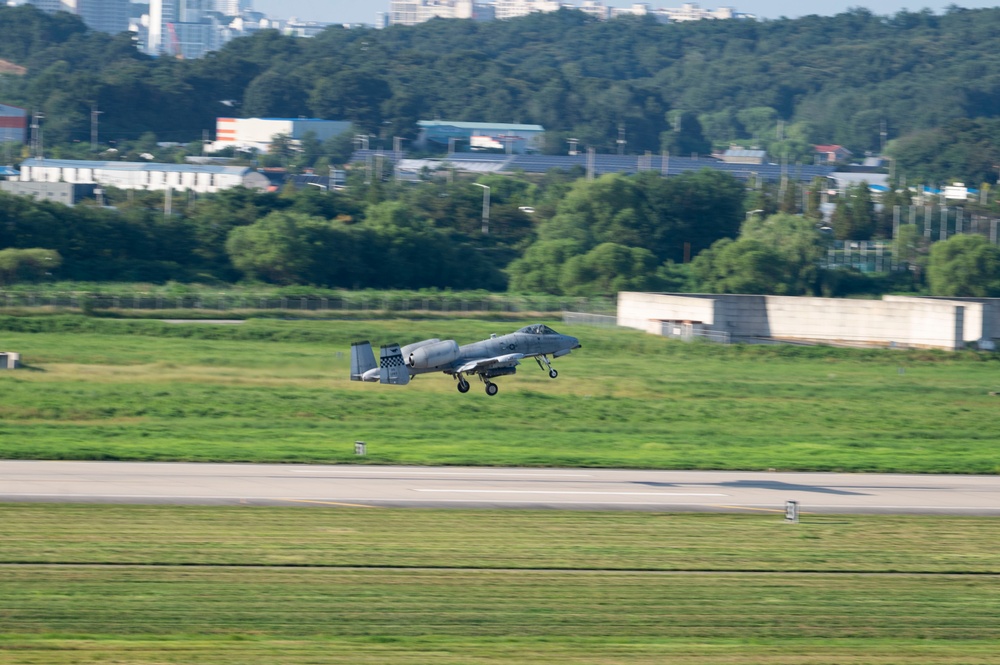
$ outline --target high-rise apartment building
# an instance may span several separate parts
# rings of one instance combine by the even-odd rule
[[[214,10],[219,13],[225,16],[239,16],[245,11],[252,11],[252,4],[251,0],[214,0]]]
[[[688,2],[677,8],[652,8],[647,2],[637,2],[628,7],[610,7],[601,0],[584,0],[577,2],[570,0],[498,0],[478,2],[467,0],[391,0],[387,25],[414,25],[435,18],[473,18],[481,20],[517,18],[538,12],[555,12],[562,8],[579,10],[601,20],[605,20],[628,16],[650,16],[660,22],[683,21],[711,19],[750,19],[753,15],[739,13],[729,6],[716,9],[703,9],[696,3]]]
[[[207,52],[221,47],[221,36],[217,24],[208,16],[208,12],[215,9],[215,0],[150,0],[147,52],[153,55],[165,55],[190,59],[201,57]]]
[[[557,11],[561,8],[562,4],[556,0],[496,0],[495,5],[495,14],[497,19],[505,19],[514,18],[527,15],[536,12],[552,12]]]
[[[59,11],[65,11],[78,15],[88,27],[95,30],[114,34],[128,30],[129,12],[129,0],[26,0],[26,4],[31,4],[46,12],[53,13]]]
[[[433,18],[453,18],[483,20],[489,20],[493,18],[492,5],[478,3],[473,0],[391,0],[388,18],[388,25],[414,25],[425,22]]]

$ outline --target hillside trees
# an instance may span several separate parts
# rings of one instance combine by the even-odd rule
[[[757,142],[788,163],[809,160],[809,143],[840,143],[858,154],[881,147],[883,128],[895,142],[899,169],[910,181],[956,179],[969,183],[994,182],[999,139],[993,127],[1000,101],[1000,58],[994,46],[1000,9],[909,13],[880,17],[860,8],[836,16],[766,21],[710,21],[665,25],[642,19],[599,22],[578,12],[563,11],[495,22],[442,21],[378,31],[332,27],[313,39],[297,39],[267,30],[233,41],[203,59],[187,61],[143,56],[126,37],[89,32],[74,16],[47,15],[28,7],[0,7],[1,55],[29,69],[24,77],[3,77],[4,102],[44,111],[46,144],[89,140],[89,112],[94,105],[101,109],[101,139],[133,140],[152,129],[161,140],[194,140],[222,115],[314,115],[355,121],[361,131],[375,134],[374,146],[390,147],[393,136],[415,137],[417,119],[440,118],[475,121],[541,123],[555,137],[547,149],[565,151],[561,138],[578,137],[581,146],[613,153],[622,134],[629,154],[666,149],[677,155],[707,150],[700,136],[717,144]]]

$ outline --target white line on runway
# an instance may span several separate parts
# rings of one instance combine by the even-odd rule
[[[539,490],[488,490],[466,489],[424,489],[414,488],[413,491],[424,492],[474,493],[487,494],[530,494],[575,495],[652,496],[692,497],[705,496],[719,497],[729,495],[718,493],[677,493],[655,492],[623,492],[601,491],[561,491]]]
[[[497,472],[430,472],[395,470],[381,470],[377,468],[366,468],[364,469],[295,469],[295,473],[348,473],[352,472],[422,476],[483,476],[533,478],[533,477],[546,478],[552,477],[559,478],[565,477],[584,478],[591,478],[593,474],[549,473],[535,473]]]

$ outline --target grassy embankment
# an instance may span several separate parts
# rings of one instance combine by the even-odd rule
[[[1000,634],[997,536],[990,519],[897,516],[808,517],[799,525],[784,524],[779,516],[394,510],[48,505],[0,505],[0,663],[489,663],[922,663],[994,663]]]
[[[730,347],[674,342],[632,331],[553,325],[579,336],[585,348],[555,362],[561,376],[553,382],[529,360],[514,377],[502,377],[500,395],[489,399],[476,383],[471,393],[461,396],[446,375],[421,376],[406,387],[349,382],[349,341],[404,342],[435,336],[470,342],[519,324],[472,321],[305,322],[251,321],[238,326],[173,325],[150,321],[116,321],[74,317],[0,318],[0,347],[21,352],[29,370],[0,373],[0,457],[11,458],[363,462],[376,463],[609,466],[624,467],[998,473],[996,416],[1000,398],[988,394],[1000,388],[996,359],[983,355],[787,347]],[[369,443],[369,456],[361,461],[352,454],[355,439]]]

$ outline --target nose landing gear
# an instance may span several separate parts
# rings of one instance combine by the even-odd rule
[[[541,369],[546,369],[542,366],[543,360],[548,369],[549,378],[554,379],[558,377],[558,373],[551,365],[551,363],[547,356],[543,354],[539,357],[536,357],[536,361]]]

